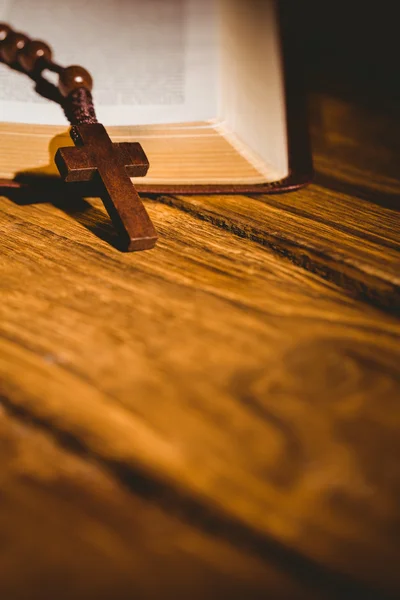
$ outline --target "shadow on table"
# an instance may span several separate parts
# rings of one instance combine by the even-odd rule
[[[18,174],[10,184],[0,187],[0,194],[20,206],[49,203],[64,212],[95,235],[118,250],[122,250],[121,241],[108,216],[88,202],[84,197],[92,197],[96,195],[93,189],[88,189],[87,184],[77,183],[68,185],[55,176],[36,174],[32,171]]]

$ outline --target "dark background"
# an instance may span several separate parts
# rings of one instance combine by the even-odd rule
[[[330,1],[318,0],[283,0],[285,7],[291,14],[290,24],[301,48],[306,86],[311,91],[324,92],[344,98],[350,98],[365,105],[374,105],[397,113],[400,103],[400,23],[397,16],[400,11],[399,3],[379,0],[362,2],[349,0],[334,0]]]

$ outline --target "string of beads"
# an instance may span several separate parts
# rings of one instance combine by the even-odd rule
[[[91,91],[93,83],[90,73],[82,67],[75,65],[67,67],[63,67],[54,62],[52,50],[45,42],[38,40],[32,40],[24,34],[12,30],[6,23],[0,23],[0,60],[10,66],[24,72],[36,81],[40,78],[43,70],[47,69],[58,74],[58,89],[63,99],[61,102],[65,113],[71,124],[97,123]]]

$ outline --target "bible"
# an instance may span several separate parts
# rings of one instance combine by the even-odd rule
[[[95,86],[93,92],[99,118],[115,142],[137,141],[141,144],[151,164],[146,176],[134,178],[135,188],[149,193],[274,192],[292,189],[309,182],[312,169],[303,101],[295,62],[296,56],[286,33],[287,17],[281,3],[271,0],[154,0],[106,0],[100,3],[95,0],[68,0],[64,2],[10,0],[0,6],[0,19],[35,37],[49,40],[60,59],[66,65],[84,62],[94,76]],[[28,89],[23,75],[0,64],[0,179],[16,180],[23,175],[55,177],[59,174],[53,161],[57,149],[72,144],[61,107],[36,94],[33,85]],[[51,81],[52,73],[44,74]]]

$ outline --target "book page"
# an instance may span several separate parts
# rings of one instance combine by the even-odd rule
[[[221,130],[225,129],[231,140],[242,153],[246,152],[249,160],[268,176],[273,170],[276,180],[287,176],[289,171],[287,142],[285,93],[279,29],[276,0],[221,0],[221,69],[221,93],[219,97],[219,113]]]
[[[208,120],[217,115],[217,9],[215,0],[63,0],[0,0],[0,21],[8,23],[13,29],[25,33],[33,39],[42,39],[53,48],[55,62],[65,66],[76,64],[84,66],[91,74],[94,81],[93,93],[98,119],[106,125],[152,124]],[[0,63],[0,121],[39,124],[65,124],[65,117],[60,106],[39,96],[34,89],[34,82],[24,74],[13,71],[6,65]],[[56,84],[58,77],[45,71],[46,76]]]

